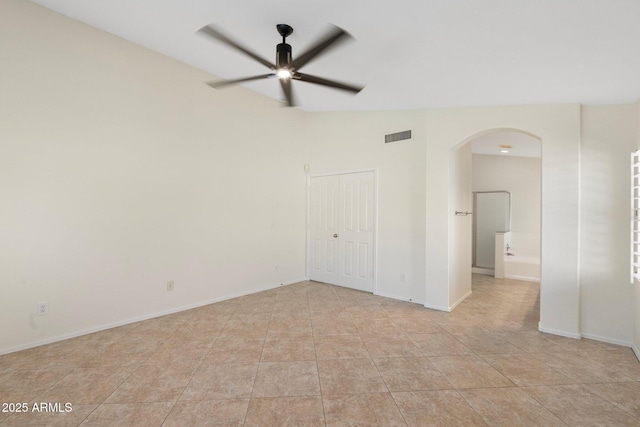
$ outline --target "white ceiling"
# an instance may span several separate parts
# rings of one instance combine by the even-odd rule
[[[628,0],[277,0],[32,0],[41,5],[226,79],[268,73],[264,66],[218,43],[195,35],[196,30],[207,24],[214,23],[267,59],[275,62],[275,45],[281,41],[274,25],[285,22],[294,28],[294,34],[286,40],[293,46],[294,58],[326,31],[328,23],[342,27],[356,38],[304,67],[303,72],[346,82],[366,84],[366,88],[356,96],[310,84],[293,82],[299,108],[309,111],[373,110],[473,106],[566,103],[596,104],[636,102],[640,97],[640,0]],[[282,99],[277,81],[265,80],[245,84],[251,89],[277,99]]]
[[[528,157],[541,157],[541,142],[536,138],[520,132],[512,131],[502,131],[498,132],[493,132],[486,135],[480,136],[470,141],[472,145],[472,152],[475,154],[482,154],[503,156]],[[504,148],[500,146],[511,146],[511,148]],[[506,149],[507,153],[501,151]]]

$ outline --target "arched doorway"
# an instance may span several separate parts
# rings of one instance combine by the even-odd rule
[[[472,272],[503,278],[522,280],[539,281],[541,276],[540,254],[541,250],[541,160],[542,154],[541,139],[531,133],[518,129],[490,129],[469,136],[449,150],[449,211],[456,214],[449,217],[449,289],[453,300],[460,302],[471,294]],[[508,222],[496,227],[496,221],[488,221],[484,230],[482,221],[493,215],[504,214],[507,209]],[[503,212],[492,212],[491,209],[497,209]],[[495,241],[499,242],[496,250]]]

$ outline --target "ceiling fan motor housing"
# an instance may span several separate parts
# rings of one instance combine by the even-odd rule
[[[284,68],[289,69],[292,58],[292,50],[291,45],[283,42],[277,45],[276,65],[277,69],[282,69]]]
[[[293,33],[293,28],[285,23],[276,25],[278,33],[283,37],[282,43],[277,45],[276,65],[277,69],[290,68],[290,64],[292,60],[292,50],[290,45],[286,43],[286,38]]]

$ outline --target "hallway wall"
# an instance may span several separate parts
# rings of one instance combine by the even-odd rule
[[[429,110],[427,118],[427,210],[426,215],[428,242],[426,263],[427,277],[427,302],[434,305],[447,306],[453,303],[449,298],[447,287],[439,284],[449,282],[450,263],[457,262],[447,256],[452,252],[449,247],[453,243],[447,225],[454,214],[448,210],[448,164],[449,150],[487,132],[498,130],[520,130],[533,134],[542,140],[543,159],[542,164],[542,237],[541,330],[576,338],[580,336],[579,316],[579,195],[580,105],[557,105],[553,106],[539,106],[464,108]]]
[[[511,191],[511,231],[515,233],[529,233],[537,236],[538,244],[537,248],[532,248],[532,252],[539,254],[539,243],[541,216],[541,162],[540,158],[491,155],[479,154],[473,154],[473,191]]]
[[[637,143],[636,105],[582,106],[581,179],[580,244],[581,310],[581,330],[583,336],[630,346],[633,340],[633,286],[629,284],[629,206],[630,183],[629,158]]]
[[[450,218],[449,225],[450,240],[452,243],[449,247],[449,288],[448,305],[444,307],[432,307],[447,310],[452,310],[472,293],[471,279],[472,269],[472,246],[469,238],[472,234],[473,222],[473,214],[464,216],[454,216]],[[450,150],[449,159],[449,177],[450,181],[449,192],[449,212],[461,211],[468,212],[473,212],[472,181],[472,145],[468,143],[460,147]]]

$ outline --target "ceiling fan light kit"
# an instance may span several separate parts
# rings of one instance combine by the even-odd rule
[[[341,42],[352,37],[347,32],[335,25],[326,36],[321,38],[306,51],[294,60],[292,56],[292,47],[285,41],[293,32],[293,28],[286,24],[279,24],[275,26],[282,37],[282,42],[276,45],[276,63],[272,63],[222,33],[212,25],[208,25],[200,29],[198,33],[216,40],[245,54],[270,69],[271,73],[230,80],[226,80],[206,83],[210,86],[217,89],[249,81],[277,77],[280,82],[287,106],[296,106],[291,85],[292,80],[308,82],[349,92],[355,94],[361,91],[365,87],[357,85],[344,83],[298,72],[302,67],[323,53],[327,52],[330,48],[334,48]]]

